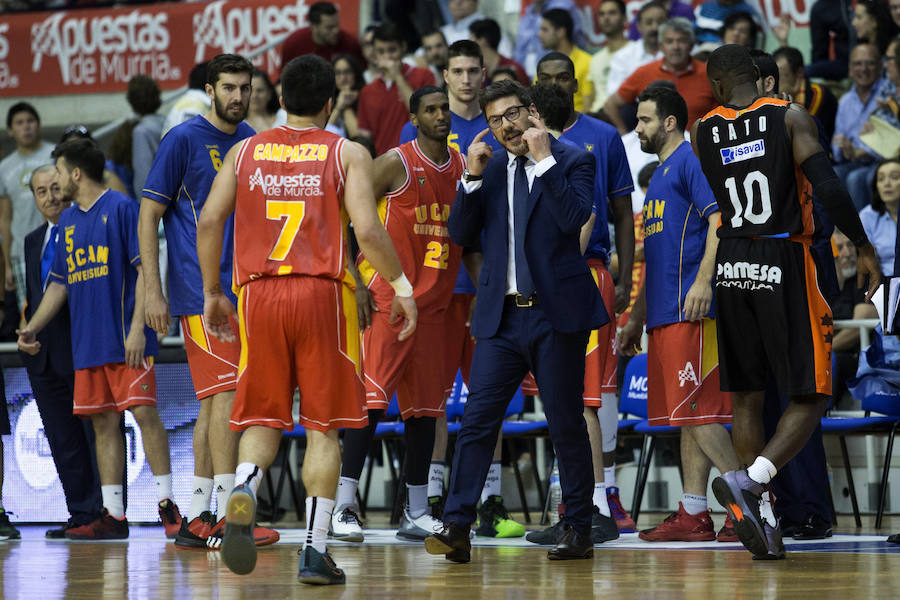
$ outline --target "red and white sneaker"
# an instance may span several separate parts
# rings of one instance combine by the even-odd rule
[[[619,533],[634,533],[636,530],[636,525],[633,519],[628,514],[623,507],[619,497],[619,488],[614,486],[606,487],[607,499],[611,514],[616,523]]]
[[[740,540],[734,529],[733,522],[729,513],[726,512],[726,517],[724,525],[719,531],[715,539],[719,542],[739,542]]]
[[[655,528],[644,530],[639,533],[639,538],[645,541],[656,542],[680,541],[687,542],[712,541],[717,538],[713,523],[708,510],[692,516],[686,512],[681,502],[679,502],[678,510],[670,515],[659,525]]]
[[[259,526],[255,526],[253,532],[255,544],[258,547],[274,544],[280,540],[280,534],[274,529]],[[209,550],[220,550],[224,535],[225,523],[224,517],[216,523],[210,531],[206,543]]]
[[[100,540],[127,539],[129,535],[128,521],[125,518],[119,519],[110,516],[106,508],[103,508],[100,516],[92,522],[88,524],[66,530],[65,537],[71,540]]]
[[[165,529],[166,538],[173,539],[177,536],[181,527],[182,516],[176,504],[170,499],[166,499],[158,503],[158,512]]]
[[[189,522],[187,518],[182,518],[180,529],[175,538],[175,546],[183,548],[207,549],[207,541],[214,518],[210,511],[205,511],[196,517]]]

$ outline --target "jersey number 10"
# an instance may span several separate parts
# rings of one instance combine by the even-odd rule
[[[731,218],[730,223],[731,227],[736,229],[742,226],[744,219],[755,225],[764,224],[770,217],[772,212],[768,179],[762,172],[755,170],[745,176],[742,186],[747,205],[742,206],[741,197],[737,185],[735,177],[730,177],[725,180],[725,186],[728,192],[730,201],[734,210],[734,214]],[[758,186],[760,204],[758,213],[754,211],[756,186]]]

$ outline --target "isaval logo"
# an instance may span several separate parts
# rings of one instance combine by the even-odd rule
[[[735,146],[720,149],[722,164],[726,165],[765,155],[765,145],[764,140],[760,139]]]

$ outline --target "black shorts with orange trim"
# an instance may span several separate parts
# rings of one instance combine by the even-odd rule
[[[722,390],[734,392],[763,391],[770,380],[774,380],[780,393],[795,396],[831,393],[831,343],[834,331],[832,313],[818,286],[816,267],[808,244],[788,239],[728,238],[720,240],[717,254],[715,302]]]

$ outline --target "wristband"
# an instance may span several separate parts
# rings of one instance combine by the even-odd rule
[[[394,291],[396,296],[403,297],[409,297],[413,296],[413,290],[412,286],[405,275],[401,272],[400,276],[389,282]]]

